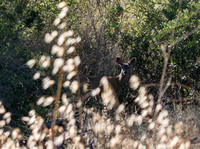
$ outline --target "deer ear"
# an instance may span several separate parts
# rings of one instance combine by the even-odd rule
[[[136,62],[136,58],[135,57],[133,58],[129,61],[129,65],[132,65]]]
[[[124,63],[122,61],[121,58],[117,57],[116,60],[117,63],[121,65]]]

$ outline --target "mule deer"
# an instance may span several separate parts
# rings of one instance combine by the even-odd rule
[[[126,79],[126,77],[129,73],[130,69],[130,66],[134,64],[136,62],[136,58],[135,57],[131,59],[128,63],[123,63],[121,59],[118,57],[117,56],[116,61],[121,68],[121,71],[119,75],[115,76],[105,76],[101,77],[89,76],[80,76],[80,80],[81,84],[85,84],[84,83],[88,84],[89,88],[91,91],[87,94],[86,98],[89,96],[95,96],[99,94],[101,94],[102,100],[103,100],[105,104],[111,104],[112,106],[118,104],[117,97],[117,95],[120,89],[123,85]],[[112,102],[109,100],[105,100],[109,98],[111,98],[111,99],[115,98],[115,102],[110,103]]]

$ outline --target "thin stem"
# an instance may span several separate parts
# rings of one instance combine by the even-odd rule
[[[82,108],[83,103],[81,98],[80,83],[80,78],[78,72],[78,67],[76,67],[76,70],[77,74],[76,78],[79,84],[79,87],[77,91],[77,97],[78,103],[77,101],[78,112],[78,116],[80,131],[81,142],[85,147],[85,143],[82,135],[83,129],[83,106]]]
[[[52,138],[54,138],[54,132],[55,134],[53,127],[54,129],[54,127],[56,123],[57,116],[59,105],[60,100],[61,96],[61,93],[63,81],[63,68],[64,64],[63,64],[60,69],[59,72],[59,77],[58,81],[57,90],[56,96],[55,105],[53,113],[53,119],[51,128],[52,132]]]
[[[79,116],[79,118],[80,130],[82,130],[82,111],[83,113],[82,106],[81,94],[80,89],[80,78],[78,73],[78,69],[76,68],[77,75],[76,78],[79,84],[79,87],[77,91],[77,100],[78,100],[77,104]]]
[[[158,104],[162,103],[161,102],[161,99],[164,93],[163,94],[164,83],[166,72],[169,58],[169,54],[171,53],[168,53],[168,55],[164,57],[164,65],[161,78],[160,83],[159,93],[158,100]]]

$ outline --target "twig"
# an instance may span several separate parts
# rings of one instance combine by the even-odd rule
[[[79,130],[81,131],[80,134],[83,132],[83,117],[82,119],[83,115],[82,117],[83,113],[83,109],[82,105],[83,105],[81,97],[80,86],[80,78],[78,73],[78,69],[76,66],[76,70],[77,74],[76,78],[79,84],[79,87],[77,91],[77,95],[78,103],[77,102],[78,111],[79,115],[78,113],[79,128],[81,128]],[[85,146],[85,142],[82,135],[80,135],[81,139],[81,143]]]
[[[170,48],[174,47],[175,44],[176,46],[176,44],[184,39],[185,39],[191,35],[195,33],[200,29],[200,25],[198,25],[195,29],[190,32],[183,35],[183,36],[178,38],[178,39],[168,46]]]
[[[61,96],[61,92],[63,81],[63,66],[65,65],[62,65],[59,71],[59,77],[58,81],[57,90],[56,96],[55,105],[53,113],[53,119],[51,128],[52,132],[52,138],[54,138],[54,132],[55,134],[53,127],[54,129],[54,127],[56,123],[57,116],[59,105],[60,98]]]
[[[159,93],[158,102],[159,103],[161,102],[161,98],[162,98],[164,94],[163,95],[164,87],[164,81],[166,73],[168,63],[169,57],[170,59],[170,54],[173,47],[179,42],[186,38],[195,33],[200,29],[200,25],[199,24],[196,28],[189,33],[186,34],[181,37],[180,37],[175,41],[168,46],[164,45],[161,48],[163,52],[164,60],[164,65],[161,78],[160,83]],[[172,40],[174,37],[174,28],[172,34]],[[168,49],[168,53],[166,53],[166,49]]]
[[[79,87],[77,93],[77,97],[78,101],[77,105],[78,109],[78,114],[79,112],[78,116],[79,120],[78,120],[80,124],[79,123],[80,127],[80,130],[82,130],[82,122],[83,124],[82,119],[82,110],[83,112],[82,106],[82,102],[80,88],[80,78],[78,73],[78,69],[76,68],[77,75],[76,78],[79,83]]]

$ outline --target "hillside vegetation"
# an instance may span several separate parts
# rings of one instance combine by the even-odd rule
[[[196,0],[99,0],[68,0],[64,2],[60,0],[34,0],[30,1],[24,0],[2,0],[0,4],[0,103],[0,145],[1,149],[30,148],[38,149],[47,148],[51,149],[66,148],[129,148],[141,149],[150,148],[154,149],[175,148],[186,149],[200,147],[199,133],[200,125],[199,119],[200,113],[199,104],[200,90],[200,2]],[[120,78],[126,74],[120,73],[119,64],[124,71],[128,65],[130,69],[121,85]]]

